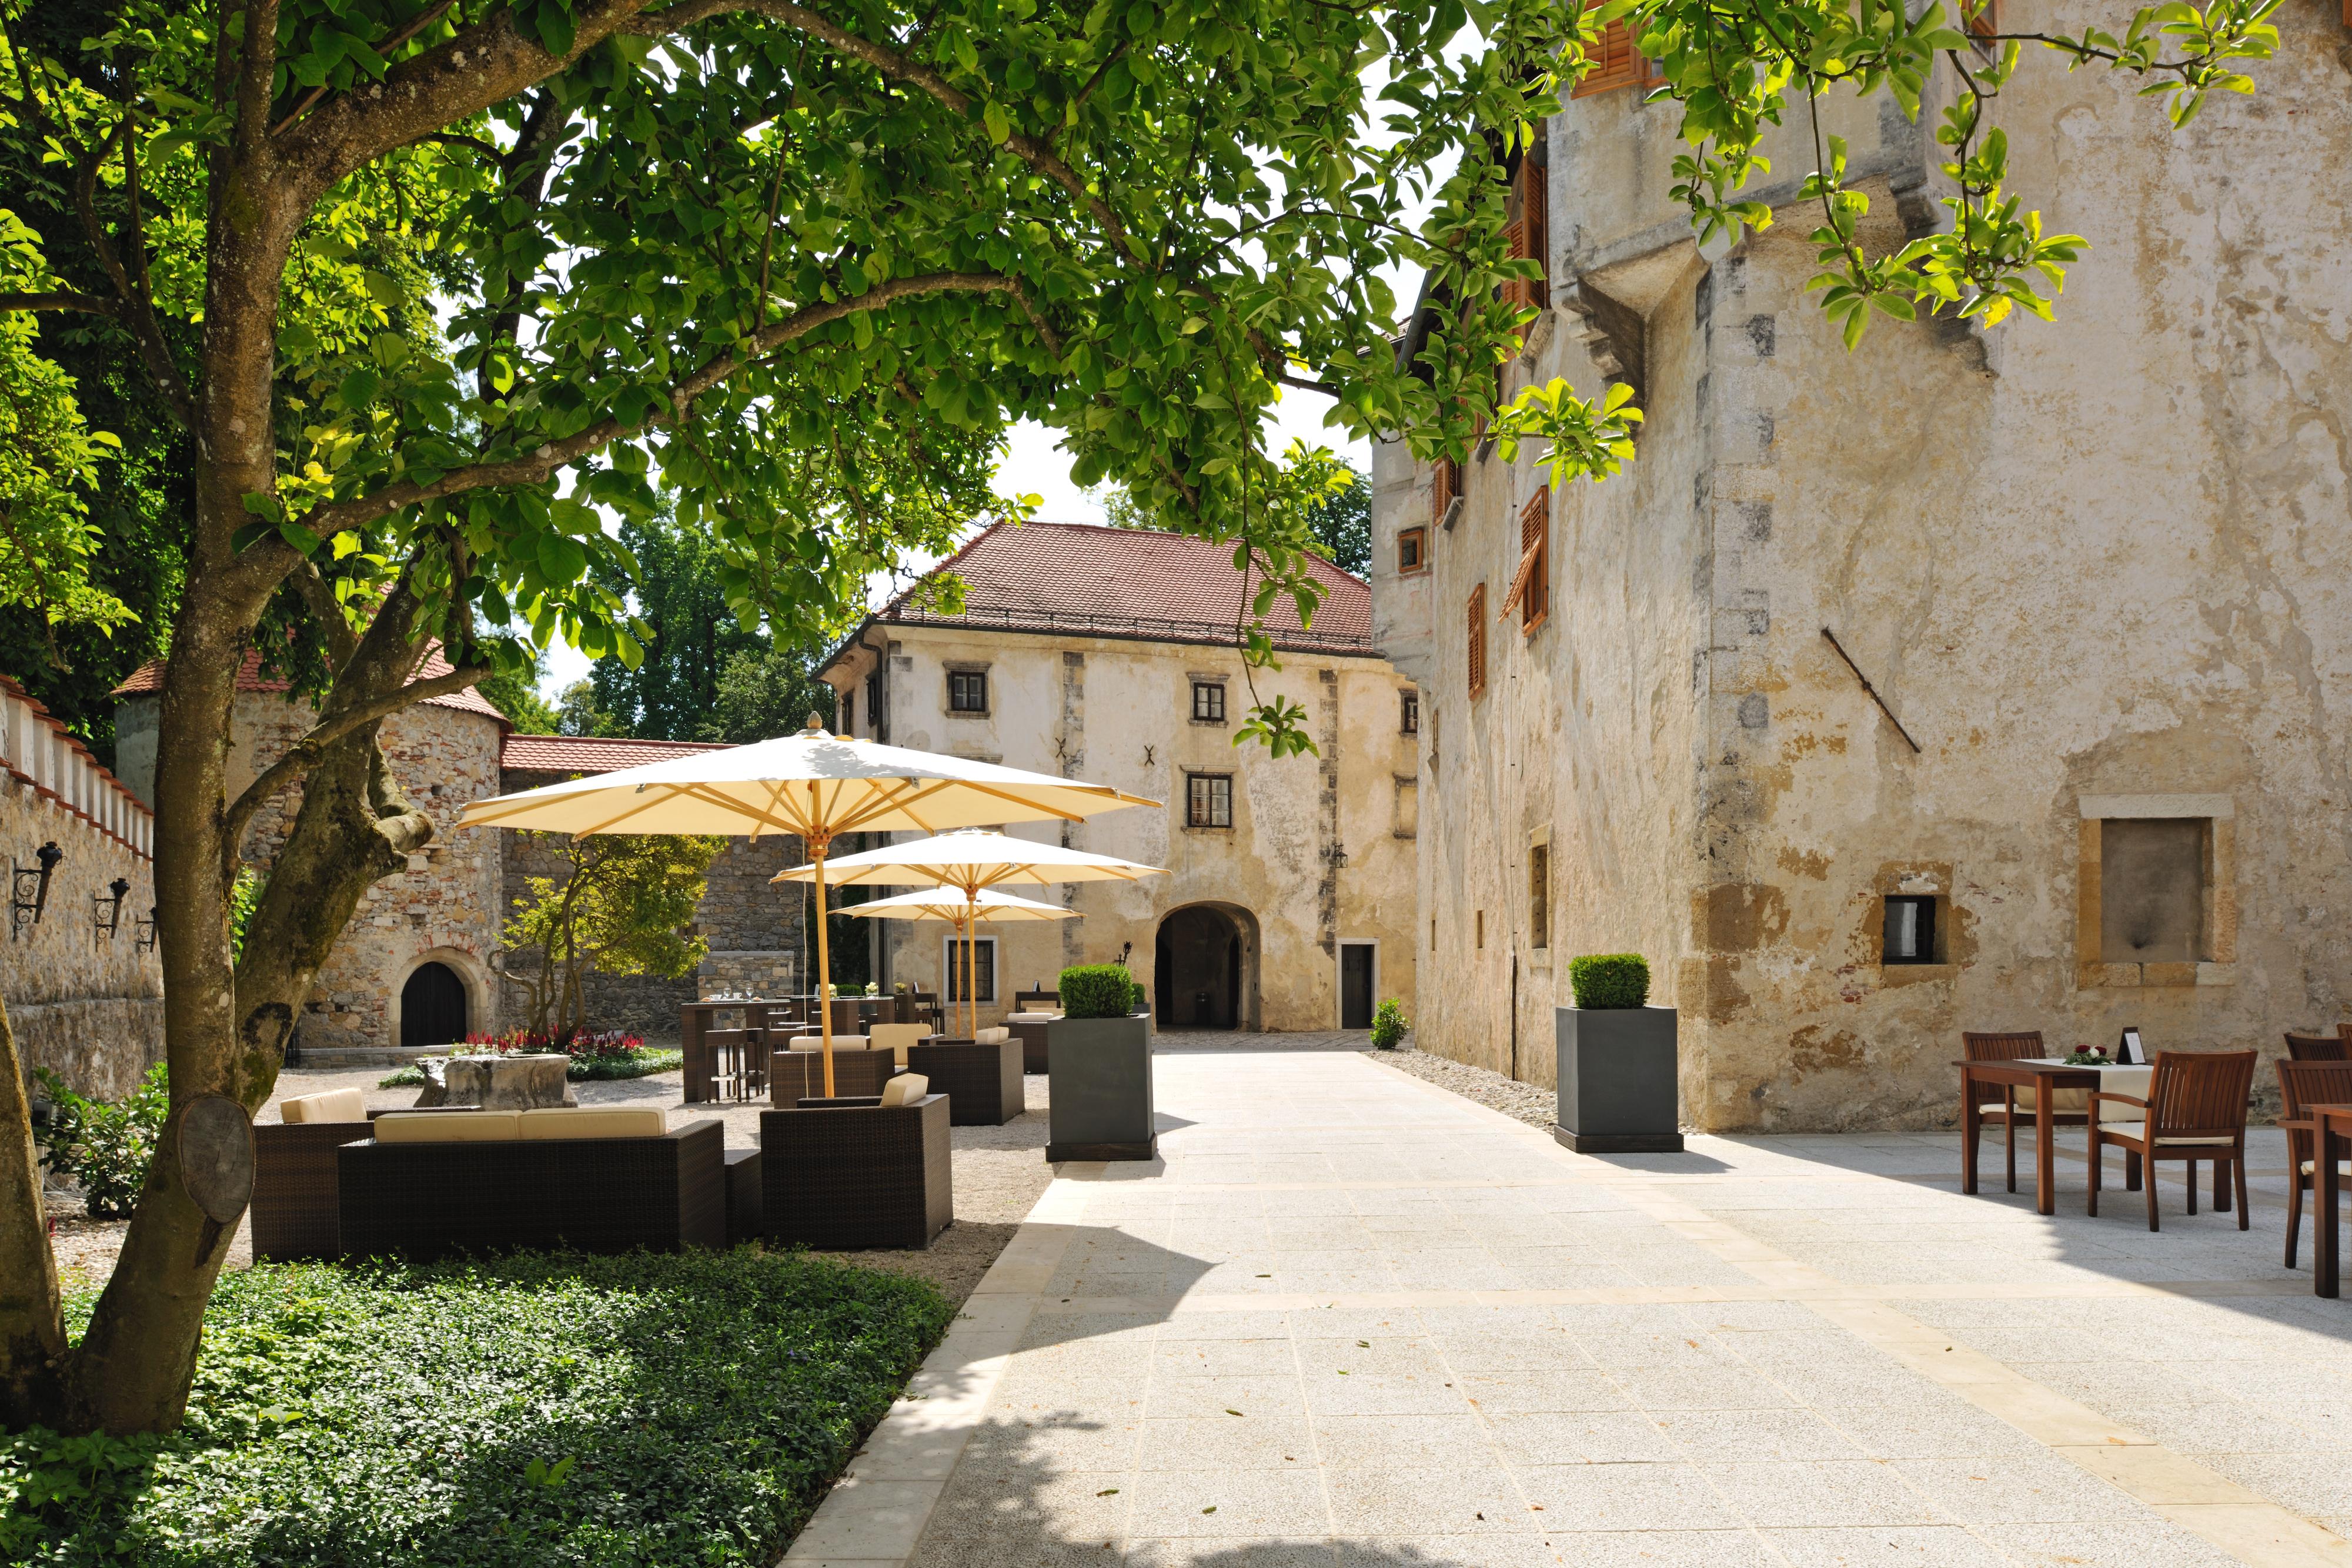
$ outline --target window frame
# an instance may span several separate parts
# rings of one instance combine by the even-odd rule
[[[947,711],[951,716],[983,717],[990,716],[992,698],[990,671],[986,666],[970,667],[950,666],[945,673],[947,686]],[[967,706],[960,701],[959,685],[970,682],[977,682],[979,701],[977,706]]]
[[[1424,527],[1412,527],[1401,529],[1397,537],[1397,570],[1401,576],[1425,572],[1428,569],[1427,531]],[[1411,559],[1406,558],[1410,549]]]
[[[1231,831],[1234,827],[1234,774],[1188,770],[1185,774],[1185,827],[1189,830],[1212,831]],[[1221,805],[1223,821],[1215,821]],[[1205,799],[1201,790],[1207,785]],[[1222,784],[1222,791],[1215,787]]]
[[[1938,907],[1944,900],[1938,894],[1893,894],[1885,896],[1880,936],[1880,962],[1883,967],[1908,967],[1942,964],[1941,945],[1946,923]],[[1921,906],[1925,916],[1918,954],[1909,956],[1896,956],[1891,951],[1889,938],[1894,929],[1897,906]]]
[[[1400,734],[1408,736],[1420,734],[1420,695],[1416,687],[1403,687],[1399,689],[1400,711]]]
[[[1226,683],[1222,680],[1192,677],[1191,681],[1191,723],[1222,727],[1227,724]],[[1214,713],[1205,714],[1202,711],[1203,694],[1213,694]]]
[[[969,1002],[974,999],[958,993],[954,988],[961,977],[961,968],[966,940],[951,932],[941,936],[943,946],[940,992],[943,1002],[950,1004]],[[998,936],[976,936],[971,939],[977,948],[986,950],[984,958],[975,953],[974,965],[976,977],[985,983],[985,989],[976,1001],[984,1006],[999,1001]]]
[[[839,734],[855,737],[856,727],[856,695],[854,692],[837,694],[837,716],[840,727]]]

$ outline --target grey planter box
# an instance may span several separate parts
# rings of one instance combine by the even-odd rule
[[[1156,1155],[1151,1057],[1151,1029],[1149,1015],[1135,1014],[1121,1018],[1054,1019],[1046,1024],[1050,1095],[1048,1160],[1150,1160]]]
[[[1557,1124],[1553,1135],[1563,1145],[1581,1153],[1682,1152],[1684,1145],[1678,1124],[1677,1016],[1675,1009],[1653,1007],[1587,1010],[1571,1007],[1556,1009]]]

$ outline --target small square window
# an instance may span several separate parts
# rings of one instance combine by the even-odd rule
[[[950,712],[983,714],[988,711],[988,676],[985,671],[957,671],[949,672]]]
[[[1417,690],[1408,688],[1400,691],[1400,733],[1407,735],[1418,734],[1420,728],[1420,706]]]
[[[1882,963],[1888,965],[1937,963],[1937,898],[1932,895],[1889,895],[1885,900]]]
[[[1233,826],[1232,776],[1228,774],[1192,774],[1188,777],[1187,801],[1187,826],[1199,828],[1229,828]]]
[[[1400,572],[1414,572],[1423,570],[1426,564],[1425,547],[1426,535],[1424,528],[1413,528],[1399,531],[1397,550],[1397,566]]]
[[[1192,684],[1192,718],[1197,722],[1221,724],[1225,722],[1225,687],[1222,683],[1196,681]]]

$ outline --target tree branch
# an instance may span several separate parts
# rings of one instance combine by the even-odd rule
[[[943,292],[1013,292],[1017,280],[999,274],[924,274],[889,280],[857,297],[809,307],[749,336],[744,342],[751,358],[723,353],[667,390],[672,413],[656,413],[633,424],[609,417],[567,438],[541,444],[527,454],[490,460],[451,471],[429,484],[403,481],[368,494],[320,506],[300,518],[306,528],[324,536],[363,526],[408,506],[484,487],[535,483],[614,440],[677,420],[697,398],[788,343],[828,323],[909,297]]]
[[[238,855],[243,835],[257,811],[287,785],[309,770],[327,746],[363,727],[381,720],[412,705],[470,687],[492,673],[490,665],[477,665],[453,669],[449,674],[407,684],[395,692],[354,705],[320,721],[247,788],[226,812],[223,839],[227,855]]]
[[[182,427],[193,433],[196,424],[194,400],[144,293],[135,287],[96,214],[95,187],[98,172],[118,138],[125,139],[125,157],[135,162],[136,151],[131,132],[132,121],[127,110],[103,141],[84,159],[74,182],[75,204],[88,239],[103,271],[114,286],[122,304],[120,309],[108,313],[129,328],[143,365]],[[130,238],[136,247],[142,277],[145,271],[144,244],[134,196]]]
[[[17,291],[0,293],[0,311],[78,311],[120,319],[123,311],[120,302],[68,291]]]

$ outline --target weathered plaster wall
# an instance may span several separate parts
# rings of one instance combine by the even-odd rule
[[[1507,582],[1525,477],[1471,464],[1465,520],[1436,541],[1427,586],[1396,591],[1393,528],[1426,516],[1426,474],[1383,452],[1376,602],[1409,646],[1415,596],[1432,606],[1421,890],[1452,985],[1424,1003],[1423,1046],[1502,1067],[1510,951],[1521,958],[1521,1077],[1549,1081],[1549,1047],[1528,1059],[1529,952],[1496,940],[1496,908],[1524,902],[1526,837],[1550,815],[1557,953],[1640,947],[1685,1019],[1684,1116],[1717,1129],[1935,1124],[1955,1114],[1949,1064],[1962,1029],[2042,1028],[2056,1045],[2105,1040],[2135,1023],[2153,1046],[2277,1048],[2278,1033],[2352,1013],[2345,705],[2352,698],[2352,491],[2341,409],[2352,373],[2352,225],[2342,204],[2309,202],[2307,174],[2352,158],[2341,26],[2327,7],[2282,11],[2285,45],[2252,99],[2215,105],[2180,135],[2115,80],[2029,65],[2002,99],[2016,167],[2053,227],[2089,236],[2053,327],[2017,320],[1988,335],[1882,321],[1849,357],[1802,288],[1814,268],[1802,211],[1715,265],[1615,257],[1657,295],[1643,329],[1649,418],[1635,468],[1555,509],[1554,621],[1523,648],[1515,625],[1490,626],[1488,695],[1465,700],[1460,619],[1470,584]],[[2234,865],[2216,903],[2235,915],[2227,962],[2120,977],[2084,950],[2084,796],[2222,796]],[[1555,248],[1602,258],[1641,215],[1594,168],[1594,134],[1634,113],[1622,94],[1572,103],[1551,131]],[[1885,895],[1927,889],[1948,896],[1948,964],[1906,968],[1877,962]],[[1934,181],[1896,169],[1872,187],[1885,239],[1922,212]],[[1579,332],[1538,329],[1538,373],[1601,384]],[[1914,756],[1820,633],[1832,626],[1926,749]]]
[[[1339,943],[1376,942],[1376,994],[1414,1002],[1412,839],[1397,837],[1398,778],[1414,775],[1412,737],[1401,735],[1400,680],[1384,660],[1284,653],[1281,671],[1255,673],[1260,697],[1280,695],[1304,707],[1321,754],[1274,759],[1256,745],[1231,743],[1250,698],[1238,657],[1228,648],[1097,638],[961,632],[930,626],[889,626],[891,742],[1110,784],[1166,804],[1113,811],[1066,830],[1071,845],[1169,868],[1167,877],[1013,890],[1079,909],[1078,921],[999,925],[1000,998],[981,1008],[983,1022],[1010,1009],[1013,990],[1052,980],[1066,965],[1116,960],[1126,943],[1137,978],[1154,983],[1154,934],[1162,916],[1187,904],[1216,904],[1237,915],[1257,975],[1255,1009],[1244,1026],[1281,1030],[1336,1028]],[[934,988],[940,978],[943,925],[888,922],[891,978]],[[1193,771],[1234,774],[1234,828],[1195,830],[1185,825],[1185,775]],[[946,677],[950,664],[989,666],[991,712],[978,716],[949,712]],[[1227,681],[1227,723],[1191,720],[1191,684],[1194,675]],[[832,675],[861,691],[872,657],[860,653]],[[1006,831],[1047,841],[1060,831],[1050,824],[1010,824]],[[1345,846],[1347,864],[1330,865],[1333,844]]]

